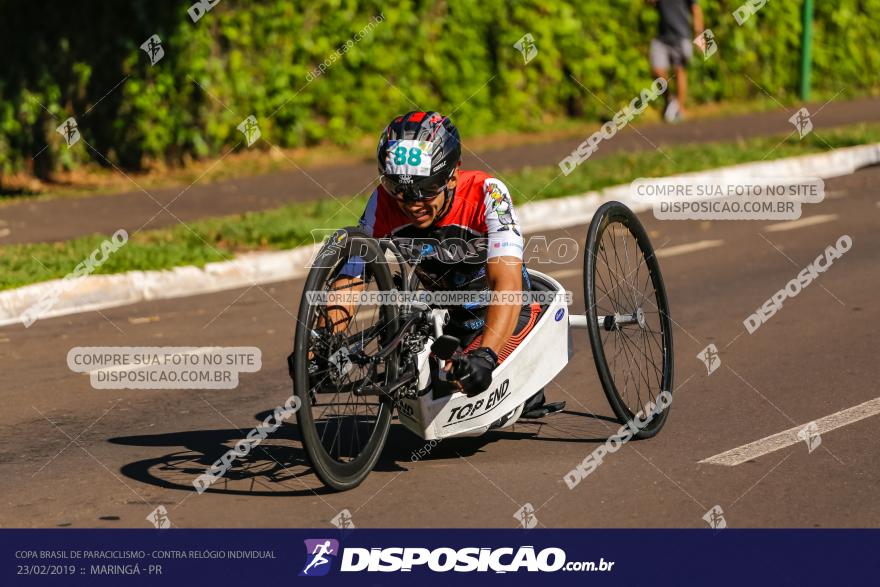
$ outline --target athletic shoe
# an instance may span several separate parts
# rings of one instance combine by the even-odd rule
[[[671,123],[676,122],[680,120],[681,113],[679,107],[678,102],[676,98],[669,99],[669,101],[664,112],[664,118],[666,122]]]

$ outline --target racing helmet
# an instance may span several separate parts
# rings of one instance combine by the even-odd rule
[[[452,176],[461,158],[461,149],[459,132],[449,118],[437,112],[413,111],[392,120],[381,135],[377,150],[378,168],[383,186],[394,198],[406,200],[423,200],[436,197]]]

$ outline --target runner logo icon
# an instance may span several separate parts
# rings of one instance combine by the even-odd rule
[[[322,576],[327,575],[331,568],[333,560],[338,556],[339,550],[339,544],[337,540],[333,539],[304,539],[307,554],[306,563],[299,576]]]

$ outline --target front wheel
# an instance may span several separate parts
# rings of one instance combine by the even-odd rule
[[[636,438],[650,438],[659,432],[668,417],[673,377],[673,351],[671,322],[665,288],[655,253],[644,228],[631,210],[621,203],[612,201],[601,206],[592,220],[588,232],[584,263],[584,282],[588,333],[598,374],[605,393],[615,414],[622,423],[632,422]]]
[[[399,353],[395,351],[381,357],[378,349],[397,332],[399,317],[398,307],[392,303],[352,303],[351,297],[394,289],[393,278],[378,242],[354,228],[337,232],[318,254],[305,283],[296,326],[294,350],[289,359],[294,392],[303,403],[296,416],[305,450],[316,474],[325,485],[337,490],[351,489],[361,483],[378,461],[389,431],[393,401],[384,391],[388,383],[397,379]]]

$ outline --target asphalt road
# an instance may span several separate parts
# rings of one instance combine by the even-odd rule
[[[376,183],[376,166],[373,160],[357,164],[316,166],[207,184],[198,181],[188,186],[146,190],[132,182],[130,192],[116,195],[34,201],[24,200],[0,207],[0,244],[62,241],[92,233],[111,234],[122,227],[129,232],[163,227],[207,217],[270,209],[292,202],[337,198],[344,202],[351,196],[372,190]],[[590,159],[595,161],[613,153],[638,151],[676,144],[718,142],[733,142],[746,138],[791,133],[795,129],[787,119],[796,111],[779,110],[689,121],[678,125],[636,123],[625,129]],[[463,167],[493,170],[496,175],[521,167],[555,165],[586,139],[586,135],[540,143],[473,152],[464,141]],[[862,98],[854,100],[837,99],[826,103],[807,104],[815,130],[821,130],[854,123],[880,121],[880,98]]]
[[[567,400],[566,412],[479,438],[444,440],[416,463],[411,456],[426,444],[394,423],[381,463],[360,487],[346,493],[326,493],[306,465],[294,424],[287,424],[238,464],[229,480],[199,496],[190,481],[286,399],[291,389],[285,367],[302,281],[136,305],[37,322],[30,330],[17,325],[0,329],[0,448],[0,527],[151,527],[145,517],[161,504],[176,527],[328,527],[341,510],[348,510],[355,526],[517,527],[516,511],[531,503],[539,524],[548,527],[705,527],[704,514],[719,505],[728,527],[880,526],[877,414],[821,433],[821,445],[811,452],[801,441],[730,467],[699,461],[868,402],[878,397],[877,342],[880,234],[880,167],[828,182],[825,202],[807,206],[804,216],[820,220],[767,231],[772,222],[661,222],[642,214],[655,246],[670,253],[661,259],[675,327],[676,382],[670,418],[657,438],[627,443],[571,491],[562,478],[618,428],[596,377],[585,334],[574,337],[578,354],[547,390],[550,400]],[[230,391],[112,391],[91,389],[87,377],[69,372],[65,358],[70,347],[95,345],[260,346],[264,369],[244,376],[238,389]],[[757,331],[748,335],[742,321],[844,234],[851,236],[853,247]],[[567,266],[539,267],[557,275],[575,294],[575,308],[584,308],[579,259]],[[696,355],[711,342],[720,350],[721,366],[710,375]],[[585,226],[545,234],[583,239]]]

